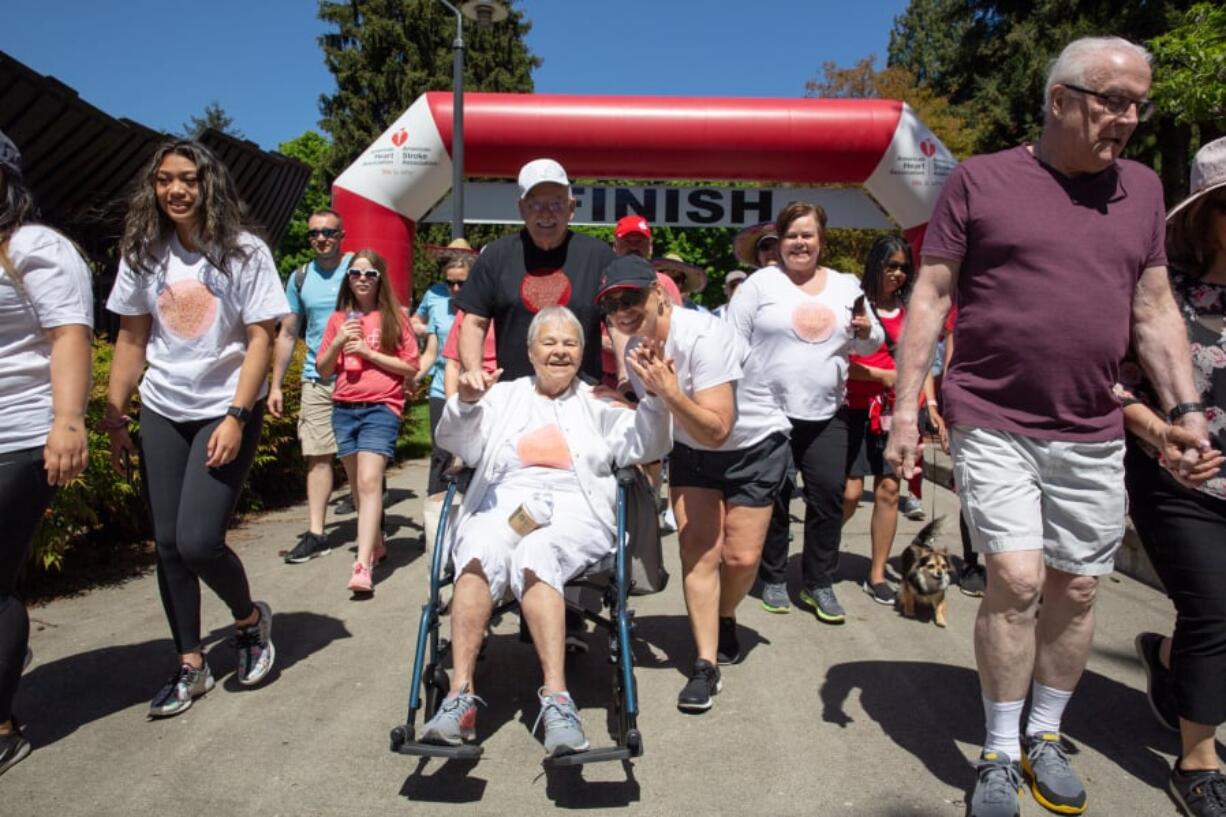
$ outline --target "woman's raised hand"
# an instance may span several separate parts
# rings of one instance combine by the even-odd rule
[[[461,402],[472,403],[478,402],[487,390],[493,386],[499,379],[504,369],[500,368],[489,373],[482,370],[461,372],[458,385],[458,393]]]
[[[634,372],[639,378],[648,393],[666,398],[676,393],[679,389],[674,361],[665,356],[663,343],[656,339],[644,339],[629,353],[628,362]]]

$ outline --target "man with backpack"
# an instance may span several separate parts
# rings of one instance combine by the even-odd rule
[[[333,380],[321,378],[315,367],[316,356],[327,320],[335,310],[339,291],[345,280],[351,254],[342,254],[340,248],[344,234],[340,215],[331,209],[321,209],[311,214],[308,221],[308,239],[316,258],[296,269],[287,282],[286,290],[291,312],[282,322],[276,342],[272,382],[267,401],[268,410],[276,417],[282,417],[284,408],[282,382],[290,364],[296,344],[300,338],[306,343],[306,355],[301,374],[301,393],[298,432],[307,466],[308,528],[284,559],[291,564],[302,563],[331,551],[324,532],[327,503],[333,487],[332,461],[337,449],[331,421]],[[349,474],[351,485],[355,475]]]

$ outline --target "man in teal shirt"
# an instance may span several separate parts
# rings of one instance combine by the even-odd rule
[[[345,281],[350,255],[342,255],[340,247],[344,235],[340,216],[330,208],[313,212],[308,221],[308,238],[316,258],[290,275],[286,289],[291,312],[282,322],[276,342],[272,382],[267,401],[269,412],[280,419],[284,408],[282,385],[304,322],[306,354],[301,377],[301,394],[298,432],[307,466],[308,528],[285,558],[287,563],[301,563],[331,551],[324,530],[327,502],[333,487],[332,460],[337,450],[331,422],[333,381],[321,378],[315,367],[316,354],[328,319],[335,310],[339,292]],[[355,474],[348,474],[351,485]]]

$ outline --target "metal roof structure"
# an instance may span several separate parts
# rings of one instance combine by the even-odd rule
[[[53,77],[41,75],[0,50],[0,127],[22,150],[24,176],[41,210],[41,220],[73,238],[93,260],[109,267],[120,232],[128,190],[135,177],[161,143],[173,137],[127,119],[113,117],[82,100],[76,91]],[[199,138],[226,164],[248,209],[249,219],[258,226],[271,247],[277,245],[308,184],[311,169],[300,161],[210,129]]]

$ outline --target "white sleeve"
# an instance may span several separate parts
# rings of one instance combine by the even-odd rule
[[[610,449],[617,467],[656,461],[662,459],[672,447],[672,428],[671,415],[658,397],[650,396],[640,401],[636,409],[629,409],[610,402],[602,401],[586,396],[596,404],[602,435]]]
[[[691,353],[690,370],[693,390],[697,392],[725,383],[741,379],[742,373],[737,341],[733,331],[723,320],[717,320],[706,333],[699,337]]]
[[[114,284],[107,300],[106,308],[116,314],[130,316],[152,314],[149,298],[148,283],[144,278],[152,273],[143,274],[135,272],[128,264],[126,260],[121,260],[118,269]]]
[[[50,239],[24,257],[21,270],[23,286],[41,327],[47,329],[69,325],[93,326],[93,302],[90,269],[70,242],[60,234],[47,230]]]
[[[511,382],[495,384],[477,403],[467,403],[460,401],[458,393],[452,395],[447,401],[435,430],[435,445],[460,457],[466,466],[472,467],[482,458],[491,430],[493,420],[501,407],[506,405]]]
[[[760,300],[760,281],[751,276],[738,288],[735,297],[729,301],[725,317],[739,338],[744,349],[750,349],[754,323]]]
[[[278,274],[270,251],[264,242],[252,237],[246,247],[251,254],[240,270],[245,279],[240,289],[242,296],[241,312],[243,323],[249,325],[271,320],[281,319],[290,313],[289,303]]]

